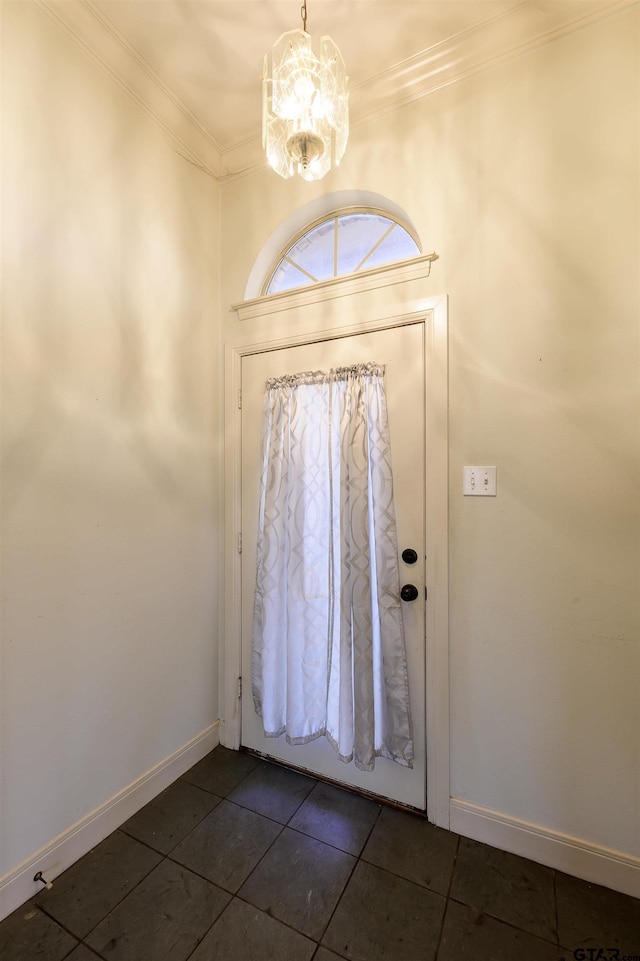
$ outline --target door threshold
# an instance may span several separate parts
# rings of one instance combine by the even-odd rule
[[[426,811],[382,796],[311,771],[307,769],[288,763],[252,748],[240,745],[239,751],[247,754],[288,770],[310,777],[341,789],[345,791],[397,810],[414,815],[428,821]]]

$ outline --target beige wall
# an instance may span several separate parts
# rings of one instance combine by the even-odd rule
[[[223,188],[222,306],[226,337],[236,337],[238,321],[225,308],[241,299],[254,260],[276,226],[302,205],[331,191],[358,189],[380,193],[401,206],[415,222],[426,252],[440,253],[424,292],[450,296],[450,495],[451,793],[462,800],[607,848],[640,856],[639,452],[639,383],[638,8],[583,30],[506,65],[443,90],[375,123],[354,128],[342,167],[317,184],[282,180],[268,170]],[[461,497],[463,464],[497,464],[499,497],[490,500]]]
[[[2,636],[0,878],[187,743],[217,719],[217,455],[219,186],[179,157],[154,123],[36,4],[2,2],[2,417]]]

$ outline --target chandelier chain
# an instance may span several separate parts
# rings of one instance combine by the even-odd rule
[[[306,0],[303,0],[303,3],[301,7],[300,12],[303,23],[303,29],[306,33],[307,15],[307,5]]]

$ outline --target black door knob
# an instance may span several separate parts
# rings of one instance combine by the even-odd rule
[[[405,584],[401,589],[400,594],[402,601],[414,601],[418,597],[419,593],[418,589],[412,584]]]
[[[407,564],[414,564],[418,561],[418,556],[417,552],[413,549],[408,548],[403,551],[401,556],[403,561]]]

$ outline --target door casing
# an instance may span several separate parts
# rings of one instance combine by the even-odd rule
[[[409,274],[404,265],[385,271],[387,284],[376,283],[374,297],[359,277],[357,284],[349,280],[319,286],[311,303],[306,291],[304,310],[291,311],[299,299],[295,290],[289,298],[280,296],[278,311],[271,302],[265,307],[268,323],[260,322],[262,305],[258,300],[249,305],[250,324],[239,320],[237,331],[225,344],[224,434],[225,482],[221,518],[224,528],[224,551],[221,560],[220,595],[223,602],[220,623],[222,642],[220,646],[220,743],[235,750],[240,746],[241,608],[241,417],[240,394],[242,357],[248,354],[422,322],[425,326],[425,378],[426,476],[425,480],[426,574],[428,597],[426,608],[426,675],[427,819],[448,830],[450,819],[449,751],[448,537],[448,306],[446,296],[416,298],[416,289],[424,286],[430,265],[425,263],[424,274],[414,268]]]

